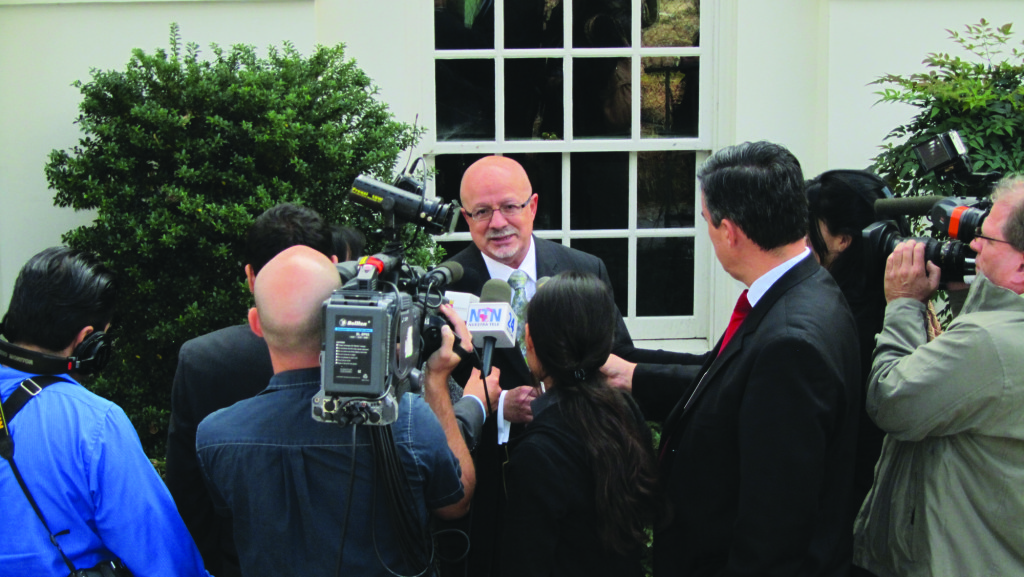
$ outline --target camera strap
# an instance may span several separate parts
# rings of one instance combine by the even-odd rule
[[[55,546],[72,575],[77,571],[73,564],[63,551],[49,527],[42,513],[27,487],[14,460],[14,445],[8,424],[26,403],[37,395],[46,387],[57,382],[69,382],[65,379],[53,376],[38,376],[24,380],[20,385],[0,406],[0,455],[9,462],[13,473],[24,494],[49,535],[51,543]]]

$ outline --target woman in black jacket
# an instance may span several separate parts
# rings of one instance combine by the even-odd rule
[[[573,272],[560,273],[540,288],[528,305],[526,330],[527,362],[545,392],[532,404],[534,419],[514,447],[505,473],[508,502],[502,557],[502,575],[521,577],[536,575],[626,576],[642,574],[640,562],[648,528],[660,507],[656,482],[657,468],[650,432],[631,397],[609,388],[599,370],[610,354],[615,326],[614,301],[606,285],[596,277]]]
[[[861,170],[830,170],[807,182],[806,192],[809,208],[809,237],[815,256],[831,274],[848,302],[856,323],[859,335],[862,378],[865,385],[870,371],[876,333],[881,331],[886,303],[883,291],[883,274],[886,255],[865,254],[868,250],[862,235],[863,229],[878,220],[874,208],[875,200],[888,198],[886,183],[873,173]],[[862,402],[860,416],[853,496],[851,506],[855,517],[872,484],[875,465],[879,457],[884,434],[867,416]]]

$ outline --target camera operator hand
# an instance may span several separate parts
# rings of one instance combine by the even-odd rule
[[[884,281],[884,291],[887,302],[902,298],[910,298],[926,303],[930,297],[938,288],[940,280],[941,271],[939,267],[925,258],[925,243],[908,240],[898,244],[887,259]]]

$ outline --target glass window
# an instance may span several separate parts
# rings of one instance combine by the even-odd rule
[[[489,153],[513,157],[525,167],[539,199],[534,233],[601,257],[607,265],[615,293],[635,339],[707,337],[702,299],[708,292],[707,280],[693,278],[708,255],[699,254],[694,220],[699,201],[695,170],[709,148],[707,108],[702,106],[702,75],[709,71],[707,50],[700,45],[700,0],[435,0],[435,127],[430,126],[428,160],[436,170],[432,193],[447,199],[458,198],[461,175],[472,162]],[[463,221],[442,243],[451,254],[470,244],[468,228]]]

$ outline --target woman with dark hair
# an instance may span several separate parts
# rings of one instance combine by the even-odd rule
[[[876,334],[881,331],[886,303],[883,291],[884,258],[876,263],[871,262],[872,255],[867,255],[861,231],[878,219],[874,210],[874,201],[890,197],[885,182],[873,173],[860,170],[832,170],[821,174],[807,183],[806,192],[809,208],[809,238],[814,254],[838,284],[854,315],[859,335],[862,380],[866,383],[871,366]],[[874,468],[880,454],[884,433],[868,418],[863,406],[864,390],[862,394],[854,484],[851,505],[855,517],[872,484]]]
[[[538,289],[527,309],[526,341],[528,366],[545,393],[532,403],[533,419],[513,450],[506,471],[508,502],[502,558],[502,575],[520,577],[536,575],[627,576],[641,574],[641,557],[646,539],[646,528],[652,524],[660,507],[656,477],[657,467],[650,432],[631,397],[610,388],[599,370],[610,354],[615,327],[615,305],[607,286],[597,277],[574,272],[559,274]]]

